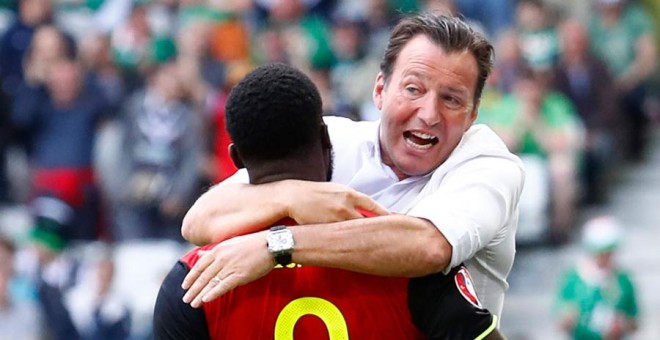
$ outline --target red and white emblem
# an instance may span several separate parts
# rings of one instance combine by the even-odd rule
[[[456,285],[459,291],[464,298],[468,301],[475,306],[479,308],[483,308],[481,303],[478,298],[470,275],[465,267],[461,267],[455,275],[454,277]]]

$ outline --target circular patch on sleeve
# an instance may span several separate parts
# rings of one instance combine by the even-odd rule
[[[483,307],[478,297],[475,289],[470,275],[468,271],[465,267],[461,267],[456,273],[454,277],[456,285],[459,291],[464,298],[473,305],[478,308],[483,309]]]

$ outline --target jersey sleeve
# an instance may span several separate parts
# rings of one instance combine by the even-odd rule
[[[183,263],[179,261],[173,267],[164,280],[158,294],[154,310],[153,328],[154,338],[158,340],[163,339],[210,339],[207,323],[203,308],[196,309],[181,301],[185,292],[180,286],[189,270]]]
[[[498,322],[497,317],[484,308],[478,298],[467,270],[464,265],[453,268],[447,275],[437,273],[422,277],[411,279],[408,288],[408,305],[413,322],[420,331],[431,339],[482,339],[493,332],[496,328]]]

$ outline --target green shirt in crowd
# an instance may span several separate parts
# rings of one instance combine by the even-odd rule
[[[611,325],[615,314],[622,314],[631,319],[635,319],[639,315],[634,286],[628,274],[622,271],[615,269],[611,275],[601,284],[597,284],[584,279],[577,268],[572,268],[565,273],[560,285],[559,293],[557,299],[557,307],[559,312],[577,312],[578,318],[572,337],[577,340],[592,340],[602,339]]]

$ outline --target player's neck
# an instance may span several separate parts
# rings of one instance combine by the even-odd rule
[[[276,161],[265,163],[261,166],[248,168],[248,172],[251,184],[260,184],[289,179],[304,180],[322,182],[326,181],[326,170],[323,166],[323,162],[318,161],[312,157],[311,158],[300,160],[292,159],[284,161]]]

